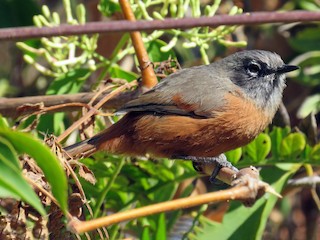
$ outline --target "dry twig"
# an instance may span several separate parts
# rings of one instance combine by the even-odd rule
[[[132,82],[125,84],[119,87],[107,95],[102,98],[98,103],[83,116],[75,122],[67,129],[57,138],[57,142],[60,142],[73,131],[78,128],[81,124],[87,120],[96,113],[96,109],[98,109],[102,107],[104,103],[126,89],[133,87],[137,85],[137,81],[132,81]]]

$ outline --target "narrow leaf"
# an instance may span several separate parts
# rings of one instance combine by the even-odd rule
[[[50,150],[50,149],[38,140],[29,135],[29,134],[7,130],[0,130],[0,135],[7,139],[12,145],[19,153],[26,153],[35,159],[35,160],[44,173],[47,180],[51,186],[53,195],[58,201],[62,211],[66,212],[67,208],[67,182],[65,174],[63,168],[58,160]]]
[[[2,137],[0,137],[0,198],[6,198],[11,197],[18,200],[22,200],[34,207],[40,214],[45,215],[45,211],[38,197],[32,188],[23,177],[19,164],[15,150],[9,141]]]

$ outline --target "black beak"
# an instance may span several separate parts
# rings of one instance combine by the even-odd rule
[[[294,65],[284,65],[280,67],[279,67],[276,72],[279,74],[287,73],[295,70],[299,69],[299,67]]]

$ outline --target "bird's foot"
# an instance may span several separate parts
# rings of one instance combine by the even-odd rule
[[[234,171],[236,172],[240,171],[232,165],[227,159],[225,155],[226,154],[220,154],[219,156],[213,157],[206,157],[186,156],[175,156],[172,158],[187,160],[191,160],[193,163],[194,168],[197,170],[199,170],[199,166],[200,162],[201,164],[205,163],[206,164],[210,164],[214,163],[216,166],[213,171],[211,175],[209,180],[213,183],[218,175],[220,170],[224,167],[229,168]]]

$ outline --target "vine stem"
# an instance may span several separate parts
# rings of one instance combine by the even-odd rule
[[[125,20],[105,22],[91,22],[80,25],[73,25],[63,24],[57,27],[44,27],[40,28],[36,27],[26,27],[6,28],[0,29],[0,40],[12,40],[36,38],[43,37],[77,35],[84,34],[101,33],[128,32],[167,29],[187,29],[195,27],[204,27],[208,26],[213,27],[224,25],[228,26],[233,25],[255,25],[269,23],[281,23],[304,22],[320,21],[320,11],[291,11],[289,12],[257,12],[240,14],[231,16],[226,14],[222,15],[217,15],[210,17],[171,19],[158,20],[148,21],[144,20],[136,21],[131,21]]]

